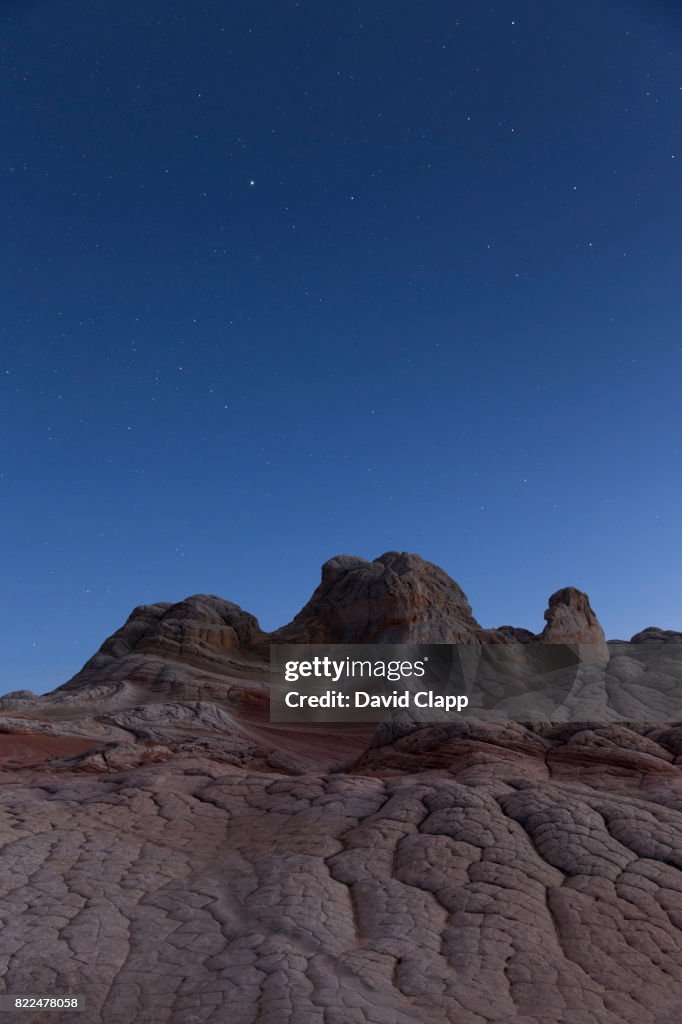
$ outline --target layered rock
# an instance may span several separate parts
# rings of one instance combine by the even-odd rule
[[[291,623],[271,634],[270,641],[276,643],[339,643],[360,644],[383,643],[467,643],[483,632],[462,589],[440,568],[414,554],[389,552],[371,562],[353,556],[336,556],[323,565],[321,582],[309,601]]]
[[[5,706],[19,709],[37,701],[41,705],[96,699],[112,709],[137,704],[147,696],[157,700],[171,696],[178,700],[227,699],[230,687],[267,682],[267,648],[270,643],[432,643],[579,644],[601,653],[607,652],[603,632],[585,594],[571,587],[559,591],[550,598],[546,627],[539,637],[520,627],[483,628],[476,619],[461,587],[437,566],[411,553],[388,552],[371,562],[354,556],[337,556],[323,564],[321,582],[305,606],[289,624],[269,634],[262,631],[256,618],[238,605],[213,595],[194,595],[174,604],[165,602],[139,606],[73,678],[42,700],[24,690],[7,696]]]
[[[294,621],[269,636],[238,606],[211,595],[140,607],[69,683],[43,698],[20,690],[0,703],[0,874],[5,914],[2,944],[5,993],[81,993],[87,1000],[78,1024],[118,1024],[123,1020],[182,1024],[499,1024],[678,1024],[682,992],[682,726],[661,724],[682,673],[682,636],[650,627],[627,643],[613,643],[608,667],[587,664],[580,686],[608,695],[618,721],[548,725],[470,721],[418,728],[408,721],[363,725],[276,725],[267,721],[267,643],[467,643],[467,654],[483,658],[485,643],[503,644],[521,664],[535,642],[604,652],[604,636],[586,595],[570,587],[552,595],[541,635],[513,626],[483,630],[460,587],[439,568],[413,555],[391,552],[372,562],[343,555],[324,564],[321,584]],[[28,1024],[44,1016],[21,1012]],[[650,704],[660,683],[660,706]]]
[[[590,604],[588,596],[583,592],[573,587],[567,587],[556,592],[550,597],[548,607],[544,614],[546,626],[538,637],[539,642],[546,644],[570,644],[579,646],[582,659],[587,662],[606,663],[610,656],[604,632]]]
[[[547,609],[544,614],[546,625],[538,639],[545,643],[560,644],[573,643],[602,645],[605,641],[604,632],[591,606],[587,595],[574,587],[568,587],[557,591],[550,597]]]
[[[212,707],[228,716],[237,737],[246,722],[253,731],[246,740],[269,744],[268,699],[268,643],[453,643],[477,646],[490,643],[526,647],[534,642],[582,645],[586,661],[605,648],[602,631],[585,594],[568,587],[551,597],[545,630],[539,637],[521,627],[482,628],[460,586],[437,566],[411,553],[388,552],[373,561],[340,555],[323,564],[321,581],[310,600],[289,624],[270,634],[261,631],[257,619],[238,605],[213,595],[195,595],[182,601],[139,606],[72,679],[43,698],[21,690],[0,701],[6,720],[0,730],[6,750],[10,749],[8,737],[12,732],[11,756],[16,758],[23,748],[26,758],[55,753],[54,743],[60,735],[71,744],[89,735],[95,743],[124,741],[116,715],[130,711],[138,718],[145,716],[154,739],[174,750],[193,740],[193,731],[216,732],[212,725],[199,725],[193,709]]]
[[[651,626],[643,630],[632,636],[630,643],[635,644],[661,644],[665,643],[682,644],[682,632],[671,630],[667,630]]]
[[[231,664],[230,656],[251,645],[262,635],[257,619],[233,603],[212,595],[195,595],[175,604],[161,602],[135,608],[122,627],[106,640],[78,674],[61,689],[72,690],[93,679],[105,679],[125,659],[155,658],[219,672]]]

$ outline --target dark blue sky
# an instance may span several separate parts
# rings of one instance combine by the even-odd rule
[[[442,565],[464,587],[485,626],[509,622],[539,630],[548,593],[568,583],[587,589],[610,636],[628,635],[649,624],[682,628],[680,414],[682,13],[673,4],[582,0],[569,4],[534,2],[233,2],[194,4],[163,0],[23,2],[3,4],[0,179],[3,277],[1,454],[3,575],[0,690],[52,687],[68,677],[137,604],[209,591],[236,600],[272,629],[292,617],[316,585],[321,561],[341,551],[373,557],[389,549],[414,550]]]

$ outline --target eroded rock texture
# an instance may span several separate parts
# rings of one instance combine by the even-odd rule
[[[273,641],[288,643],[414,643],[418,642],[445,643],[465,642],[483,631],[477,622],[464,592],[442,569],[412,554],[389,552],[372,561],[350,556],[336,556],[323,565],[321,582],[308,603],[290,624],[273,634]]]
[[[0,990],[11,994],[80,993],[87,998],[84,1013],[51,1013],[54,1022],[168,1024],[680,1024],[682,1014],[682,725],[643,721],[642,679],[679,679],[682,653],[668,633],[610,645],[608,685],[638,720],[535,725],[466,722],[422,727],[396,722],[372,726],[277,726],[268,722],[264,646],[268,640],[404,640],[489,642],[461,591],[444,573],[414,557],[389,554],[375,563],[343,558],[327,563],[321,586],[295,622],[270,638],[237,606],[210,596],[139,609],[70,683],[44,698],[17,691],[0,704]],[[547,629],[581,645],[604,644],[587,596],[566,588],[550,604]],[[494,643],[527,643],[538,638],[517,627],[501,627]],[[45,1021],[45,1013],[21,1012],[6,1020]]]
[[[79,1020],[315,1024],[447,1022],[466,1024],[561,1022],[576,1024],[677,1024],[682,993],[682,815],[679,770],[669,756],[647,753],[614,769],[606,759],[586,779],[560,746],[554,764],[541,743],[534,749],[463,740],[449,755],[440,749],[441,768],[429,767],[434,750],[405,765],[358,767],[353,772],[297,776],[217,768],[193,759],[95,779],[76,774],[4,778],[2,801],[3,977],[8,992],[69,989],[85,993],[89,1006]]]

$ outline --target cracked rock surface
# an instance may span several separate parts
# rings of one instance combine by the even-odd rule
[[[240,607],[210,595],[140,607],[69,683],[43,698],[18,690],[0,700],[0,992],[13,995],[78,994],[86,998],[83,1012],[9,1012],[7,1023],[146,1024],[681,1024],[682,1006],[682,723],[671,720],[672,694],[682,674],[682,634],[650,627],[632,640],[606,643],[587,596],[567,587],[552,597],[544,635],[508,625],[488,632],[478,625],[462,592],[442,571],[414,556],[390,553],[374,562],[342,556],[326,564],[322,584],[293,623],[268,637]],[[482,722],[301,725],[268,722],[266,642],[364,638],[428,642],[578,643],[607,659],[614,720],[531,724]],[[646,721],[648,680],[663,684],[660,717]]]
[[[548,752],[566,750],[571,743],[511,736],[506,747],[426,729],[413,734],[410,765],[394,743],[373,749],[375,763],[332,774],[289,775],[210,764],[189,756],[104,776],[80,772],[4,773],[0,790],[3,985],[7,992],[76,991],[87,998],[79,1021],[262,1024],[445,1024],[677,1024],[682,1000],[682,794],[678,767],[661,747],[661,771],[647,772],[647,761],[628,764],[612,777],[607,759],[584,777]]]

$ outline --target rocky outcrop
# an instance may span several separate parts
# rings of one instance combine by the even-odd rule
[[[44,697],[23,701],[13,695],[11,700],[0,700],[0,707],[17,712],[33,703],[32,714],[75,717],[78,707],[97,705],[101,712],[118,710],[152,700],[195,701],[209,699],[220,705],[231,703],[240,687],[262,688],[267,680],[267,647],[256,618],[233,603],[212,595],[195,595],[175,604],[163,602],[136,607],[122,627],[105,640],[101,647],[69,681]]]
[[[440,568],[414,554],[389,552],[371,562],[353,556],[336,556],[323,565],[321,582],[309,601],[290,624],[270,635],[270,641],[276,643],[468,643],[483,633],[461,588]]]
[[[494,630],[480,626],[461,587],[437,566],[414,554],[389,552],[372,561],[352,556],[338,556],[323,564],[321,581],[310,600],[289,624],[271,633],[262,632],[257,619],[238,605],[213,595],[195,595],[175,604],[163,602],[139,606],[74,677],[44,700],[16,692],[5,700],[5,707],[21,709],[36,700],[40,705],[97,699],[105,710],[139,704],[148,696],[154,699],[199,700],[207,697],[220,703],[228,699],[229,687],[266,683],[268,645],[282,643],[435,643],[486,644],[571,643],[585,645],[586,655],[607,652],[602,631],[585,594],[568,587],[551,597],[545,630],[538,636],[523,628],[506,625]]]
[[[602,661],[606,649],[602,631],[586,595],[570,587],[559,591],[550,599],[545,630],[539,637],[518,626],[484,629],[476,619],[464,592],[443,570],[414,554],[389,552],[372,561],[350,556],[334,557],[323,566],[321,583],[294,621],[271,634],[262,632],[256,618],[235,604],[212,595],[195,595],[175,604],[164,602],[139,607],[69,682],[42,698],[20,690],[0,700],[0,758],[13,763],[40,763],[59,753],[60,740],[68,751],[80,752],[89,737],[94,745],[127,741],[126,727],[140,742],[155,741],[176,752],[198,741],[197,735],[220,737],[219,743],[203,742],[204,755],[213,757],[229,731],[238,739],[248,722],[248,743],[269,744],[267,646],[271,643],[459,643],[473,650],[485,644],[506,645],[509,657],[492,656],[487,673],[508,669],[514,677],[509,713],[521,721],[534,716],[536,684],[529,679],[529,696],[525,698],[526,676],[537,668],[538,658],[529,650],[534,643],[577,645],[585,662]],[[607,707],[605,686],[588,673],[576,678],[567,691],[565,713],[571,718],[583,706],[601,720],[641,713],[656,682],[657,664],[644,663],[621,649],[616,650],[617,686]],[[556,677],[551,701],[563,707],[564,676]],[[663,721],[669,720],[670,709],[664,700],[658,708]],[[220,717],[231,724],[226,729],[216,723]],[[131,714],[140,727],[126,723]],[[519,647],[519,657],[515,662],[512,649]],[[485,684],[495,689],[493,678]]]
[[[2,992],[83,994],[87,1002],[78,1024],[117,1024],[124,1020],[169,1024],[486,1024],[679,1024],[682,995],[682,726],[670,722],[682,669],[681,635],[649,627],[628,643],[612,643],[609,665],[582,664],[565,700],[618,719],[552,724],[470,721],[427,726],[399,720],[372,725],[283,725],[268,722],[266,647],[271,643],[466,643],[470,660],[524,664],[536,642],[604,653],[604,634],[585,594],[568,587],[552,596],[540,636],[518,627],[481,628],[462,590],[444,571],[416,556],[391,552],[374,561],[341,556],[324,564],[320,586],[293,622],[269,636],[238,606],[211,595],[140,607],[69,683],[43,698],[20,690],[0,702],[0,887],[3,893]],[[27,1024],[45,1016],[21,1012]],[[556,647],[541,650],[551,663]]]
[[[354,556],[336,556],[323,565],[321,582],[309,601],[291,623],[269,635],[269,642],[274,643],[541,643],[591,645],[606,653],[604,633],[586,595],[571,586],[552,594],[545,616],[547,625],[539,636],[524,628],[507,625],[492,629],[483,628],[475,618],[467,598],[460,586],[436,565],[410,553],[388,552],[371,562]]]
[[[589,644],[603,644],[605,640],[604,632],[590,604],[588,596],[577,588],[567,587],[556,592],[550,597],[547,609],[544,614],[546,625],[539,638],[543,643],[562,644],[570,643]]]
[[[146,656],[214,670],[223,667],[229,660],[229,655],[253,644],[261,634],[257,619],[233,603],[212,595],[195,595],[175,604],[161,602],[135,608],[122,627],[106,640],[78,674],[64,686],[71,690],[96,676],[100,679],[105,678],[118,661],[135,656]]]
[[[571,644],[580,646],[582,661],[594,663],[607,663],[610,655],[603,630],[591,606],[587,594],[573,587],[567,587],[556,592],[550,597],[548,607],[544,614],[546,625],[538,639],[542,644]]]
[[[653,643],[660,644],[669,643],[678,644],[682,643],[682,632],[662,629],[651,626],[643,630],[632,636],[630,643],[635,644],[649,644]]]
[[[501,641],[505,642],[529,644],[537,641],[537,636],[531,631],[521,627],[515,627],[508,624],[495,628],[494,632]]]

